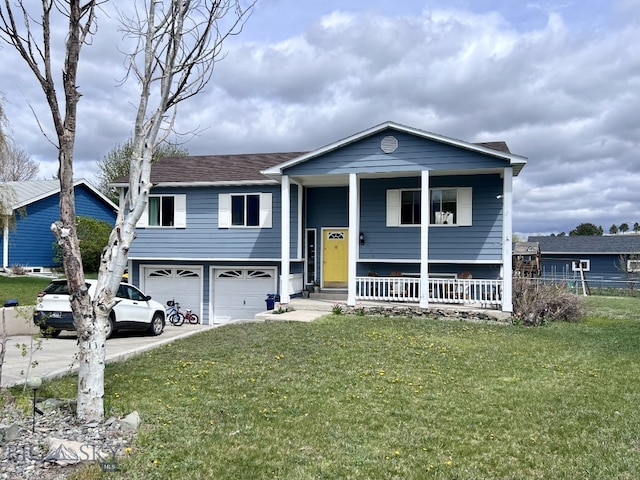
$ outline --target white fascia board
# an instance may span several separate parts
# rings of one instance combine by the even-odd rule
[[[84,185],[95,194],[100,197],[103,201],[109,205],[114,211],[118,211],[119,207],[115,204],[98,190],[90,183],[85,179],[81,179],[75,180],[73,184],[74,188],[80,185]],[[60,187],[58,183],[58,186],[46,192],[44,192],[39,195],[32,197],[14,205],[12,208],[15,210],[56,194],[60,192]]]
[[[152,187],[162,187],[166,188],[179,187],[181,188],[186,187],[207,187],[240,186],[253,186],[272,185],[276,185],[279,183],[274,180],[253,180],[249,181],[237,181],[199,182],[162,182],[154,183]],[[128,188],[130,183],[114,183],[109,185],[114,188]]]

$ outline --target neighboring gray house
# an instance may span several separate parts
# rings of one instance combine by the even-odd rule
[[[50,229],[51,224],[60,218],[59,207],[59,199],[60,185],[58,180],[34,180],[32,181],[0,182],[0,194],[3,204],[7,204],[8,208],[0,217],[3,231],[0,240],[2,255],[2,267],[6,269],[16,265],[31,271],[39,271],[60,265],[54,262],[52,244],[56,240]],[[83,178],[74,182],[75,205],[77,215],[91,217],[114,225],[118,207]]]
[[[197,156],[162,159],[152,165],[150,206],[140,223],[129,256],[130,279],[159,301],[174,299],[201,315],[205,323],[221,323],[238,318],[251,318],[265,307],[266,294],[278,293],[283,303],[315,283],[324,291],[343,292],[347,304],[355,305],[358,300],[417,301],[422,307],[441,302],[492,305],[509,312],[512,308],[511,287],[512,178],[525,166],[526,158],[511,153],[504,142],[473,144],[390,122],[386,122],[310,152]],[[125,189],[126,178],[113,185]]]
[[[579,279],[581,269],[590,287],[611,288],[626,288],[638,282],[640,275],[640,235],[632,234],[624,235],[586,236],[532,236],[528,238],[529,242],[538,242],[540,247],[542,278]]]

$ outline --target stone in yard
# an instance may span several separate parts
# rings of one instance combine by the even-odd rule
[[[137,411],[134,411],[128,415],[120,420],[121,427],[123,431],[130,432],[137,431],[140,425],[141,421],[140,417]]]
[[[18,439],[19,433],[19,428],[18,424],[14,423],[9,425],[0,424],[0,445],[6,442],[10,442]]]

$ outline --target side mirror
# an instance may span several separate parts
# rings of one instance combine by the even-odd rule
[[[151,300],[152,297],[150,295],[146,295],[145,298],[146,302],[147,301]]]

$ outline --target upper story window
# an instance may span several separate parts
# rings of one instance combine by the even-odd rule
[[[148,226],[155,226],[174,227],[174,213],[175,202],[173,196],[149,196],[148,215]]]
[[[186,228],[186,194],[177,194],[175,195],[150,195],[148,204],[145,212],[138,223],[137,227],[142,228],[150,227],[169,228]]]
[[[232,226],[259,226],[260,199],[260,195],[252,194],[245,194],[237,195],[231,194],[231,222]]]
[[[219,202],[218,211],[218,224],[219,228],[272,228],[272,193],[234,193],[232,194],[220,194],[218,198]]]
[[[470,226],[472,222],[472,189],[468,187],[458,187],[456,188],[435,188],[430,190],[429,224],[433,225]],[[405,190],[387,190],[387,226],[419,226],[421,222],[421,193],[419,189],[407,189]]]

